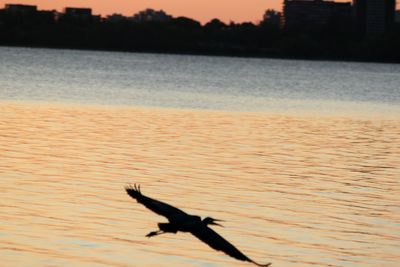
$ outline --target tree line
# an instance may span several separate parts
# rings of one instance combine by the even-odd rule
[[[13,14],[0,10],[0,45],[63,48],[123,51],[193,54],[264,57],[340,60],[380,61],[387,62],[400,62],[400,26],[396,25],[388,34],[379,37],[368,39],[356,34],[348,22],[334,21],[317,30],[298,28],[283,28],[270,9],[267,13],[259,24],[249,23],[224,23],[218,19],[214,19],[203,25],[197,21],[186,17],[178,17],[165,21],[133,21],[126,18],[115,20],[94,18],[96,17],[85,18],[62,16],[55,19],[53,12],[44,12]]]

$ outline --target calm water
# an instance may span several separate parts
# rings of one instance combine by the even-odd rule
[[[149,239],[143,236],[156,228],[156,223],[165,221],[128,197],[122,188],[129,183],[140,183],[144,193],[177,206],[190,213],[224,219],[225,228],[214,228],[251,258],[260,262],[272,262],[274,266],[398,267],[400,262],[400,155],[399,69],[397,65],[243,59],[31,49],[0,48],[0,230],[0,266],[203,266],[251,266],[214,251],[189,234],[165,235]]]
[[[250,59],[215,57],[143,54],[18,48],[0,47],[0,98],[12,100],[36,100],[81,103],[162,107],[251,111],[288,111],[296,113],[300,110],[322,113],[333,113],[354,111],[370,113],[393,113],[393,108],[400,105],[400,64],[378,64],[262,59]]]

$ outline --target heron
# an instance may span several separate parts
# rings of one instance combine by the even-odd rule
[[[229,242],[208,226],[210,225],[223,226],[217,222],[223,221],[211,217],[207,217],[202,220],[200,216],[192,215],[188,214],[181,210],[168,204],[146,196],[141,193],[140,185],[133,184],[134,186],[129,185],[125,189],[128,195],[137,200],[137,202],[142,204],[147,208],[159,215],[166,217],[168,219],[169,223],[158,223],[159,230],[150,232],[146,236],[148,238],[162,234],[169,233],[186,232],[190,233],[209,246],[217,251],[221,251],[230,256],[238,260],[250,262],[256,265],[265,267],[271,265],[271,263],[264,264],[260,264],[254,261],[245,255]]]

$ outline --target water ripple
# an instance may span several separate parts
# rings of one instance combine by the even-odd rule
[[[156,223],[164,220],[128,198],[122,188],[129,183],[140,183],[145,193],[202,216],[208,215],[225,220],[226,227],[217,230],[250,256],[260,261],[271,261],[277,266],[397,266],[400,261],[400,157],[400,120],[379,118],[286,116],[261,113],[246,113],[145,109],[137,108],[54,105],[48,104],[21,104],[2,102],[0,106],[0,199],[0,256],[5,266],[223,266],[241,266],[241,263],[215,252],[191,236],[182,234],[147,239],[143,236],[156,228]]]

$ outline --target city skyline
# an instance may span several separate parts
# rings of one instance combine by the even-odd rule
[[[118,0],[113,2],[102,0],[60,0],[56,2],[49,0],[0,0],[0,6],[7,4],[18,4],[37,5],[39,10],[50,10],[54,9],[61,12],[65,7],[83,7],[92,8],[94,14],[105,16],[117,13],[127,16],[131,16],[136,13],[147,8],[152,8],[157,10],[162,9],[169,14],[176,17],[181,16],[189,17],[204,23],[208,22],[212,19],[217,18],[227,23],[233,21],[238,23],[247,21],[256,22],[261,20],[266,9],[282,10],[283,0],[237,0],[233,1],[227,0],[194,0],[190,1],[178,0],[156,0],[140,1]],[[350,2],[350,0],[336,0],[336,2]]]

